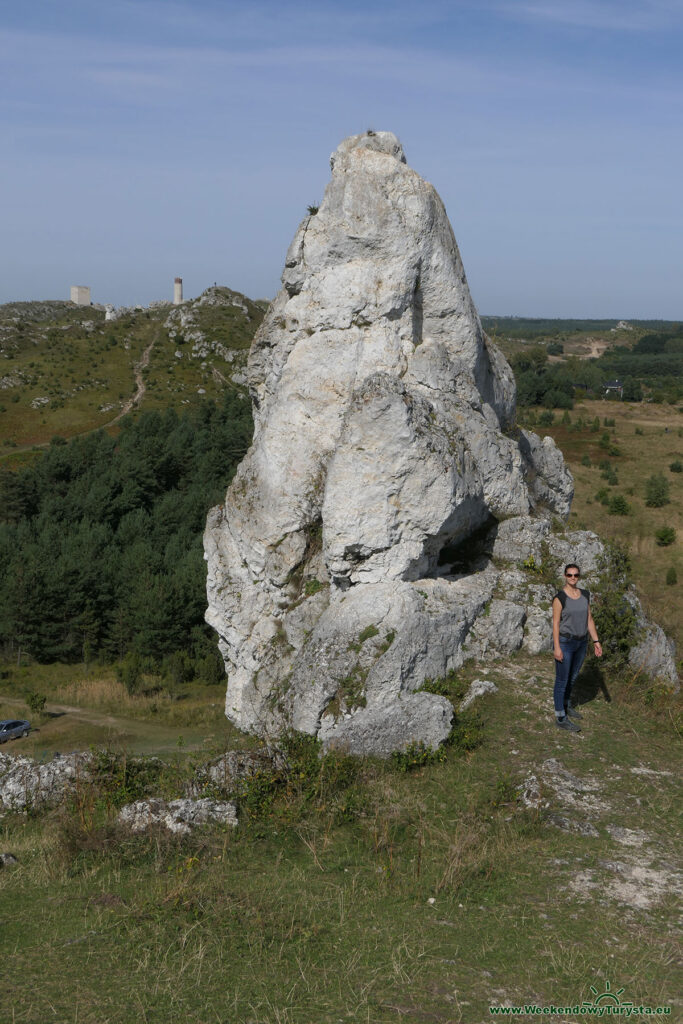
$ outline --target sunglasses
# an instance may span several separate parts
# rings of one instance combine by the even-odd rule
[[[568,572],[565,575],[569,578],[579,578],[580,573]]]

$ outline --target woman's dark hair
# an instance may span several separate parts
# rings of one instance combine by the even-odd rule
[[[570,563],[565,566],[564,571],[565,576],[567,572],[570,569],[576,569],[579,573],[580,575],[580,570],[579,566],[575,563]]]

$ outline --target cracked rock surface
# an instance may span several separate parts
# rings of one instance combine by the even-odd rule
[[[216,628],[228,678],[225,714],[239,727],[267,737],[291,727],[356,752],[382,754],[415,742],[438,746],[451,728],[452,708],[445,698],[416,690],[472,657],[501,656],[523,646],[536,652],[548,646],[551,588],[532,587],[529,575],[519,571],[511,593],[500,580],[529,559],[578,560],[577,547],[591,561],[601,542],[591,534],[567,534],[555,552],[549,517],[568,517],[573,481],[553,440],[515,429],[515,383],[508,363],[484,333],[472,301],[454,235],[437,191],[407,165],[400,141],[389,132],[370,132],[344,140],[331,158],[332,176],[318,211],[303,220],[287,253],[281,287],[252,343],[248,365],[255,424],[254,440],[222,504],[210,511],[205,532],[209,624]],[[476,539],[488,530],[489,544],[478,550]]]

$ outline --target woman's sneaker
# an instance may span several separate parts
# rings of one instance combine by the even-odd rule
[[[571,705],[566,708],[565,714],[573,719],[582,719],[583,715],[579,712]]]
[[[580,727],[575,722],[571,721],[569,717],[566,716],[561,719],[556,719],[556,723],[559,728],[569,731],[574,732],[579,732],[581,731]]]

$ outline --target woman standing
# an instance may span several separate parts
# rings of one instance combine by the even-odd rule
[[[581,714],[571,705],[571,689],[584,661],[589,634],[594,646],[594,652],[598,658],[602,656],[602,649],[590,608],[590,593],[577,587],[581,572],[576,564],[567,564],[564,571],[565,587],[555,595],[552,605],[553,617],[553,643],[555,663],[554,705],[558,728],[579,733],[580,728],[573,719],[581,719]]]

